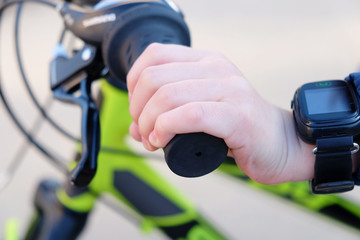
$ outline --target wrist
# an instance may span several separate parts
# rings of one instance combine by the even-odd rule
[[[283,121],[287,142],[288,159],[289,165],[291,176],[289,176],[289,181],[300,181],[311,180],[314,176],[314,172],[315,158],[311,151],[317,146],[305,142],[300,138],[296,130],[292,112],[287,110],[282,110]]]

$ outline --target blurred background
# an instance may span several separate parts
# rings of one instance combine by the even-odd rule
[[[230,0],[224,1],[206,0],[177,0],[176,2],[183,11],[191,31],[193,48],[221,51],[238,67],[263,97],[275,105],[290,110],[290,102],[297,87],[306,82],[333,79],[342,79],[350,73],[360,70],[360,2],[356,0],[306,0],[298,1],[276,0]],[[360,232],[272,195],[248,186],[247,184],[216,172],[197,179],[187,179],[176,176],[167,167],[164,162],[150,160],[151,164],[164,176],[192,200],[204,215],[233,239],[359,239]],[[8,219],[15,218],[19,221],[19,232],[23,234],[33,213],[32,200],[37,183],[45,177],[54,177],[61,180],[65,177],[42,155],[34,147],[28,147],[25,139],[19,132],[6,113],[4,107],[0,104],[0,172],[4,172],[22,148],[26,149],[22,162],[13,179],[4,191],[0,192],[0,240],[4,233],[4,228]],[[51,96],[48,77],[52,48],[60,37],[62,22],[57,12],[49,8],[36,4],[27,4],[24,9],[20,27],[20,45],[25,69],[34,90],[41,103],[46,102]],[[25,125],[30,129],[39,118],[39,114],[30,101],[24,87],[17,67],[13,42],[15,8],[11,8],[3,14],[1,21],[0,68],[3,90],[8,96],[11,104]],[[99,203],[95,207],[85,231],[80,239],[164,239],[160,233],[156,232],[144,236],[136,226],[109,208]],[[74,144],[65,139],[44,123],[37,135],[38,139],[59,154],[71,160],[75,148]],[[61,125],[75,133],[79,130],[80,116],[78,108],[55,102],[49,112]],[[344,197],[360,202],[360,192],[356,189]]]

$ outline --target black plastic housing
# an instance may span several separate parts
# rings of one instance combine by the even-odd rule
[[[109,30],[103,40],[102,47],[102,52],[105,65],[109,68],[111,74],[121,81],[126,81],[126,75],[137,58],[144,51],[146,47],[152,43],[176,44],[190,46],[190,32],[182,16],[176,13],[166,5],[154,4],[146,4],[138,5],[126,10],[123,14],[120,21]]]
[[[324,81],[308,83],[300,87],[295,93],[292,103],[293,115],[296,125],[297,130],[301,139],[308,143],[315,144],[317,139],[324,138],[350,136],[356,136],[360,134],[360,122],[359,97],[355,92],[351,84],[342,80],[333,80],[329,81]],[[318,89],[335,88],[342,88],[344,92],[341,94],[346,94],[348,101],[347,111],[342,111],[317,114],[310,114],[307,105],[316,104],[318,102],[306,102],[310,101],[305,95],[306,90]]]

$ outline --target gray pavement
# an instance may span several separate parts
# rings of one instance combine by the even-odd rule
[[[319,0],[315,1],[259,0],[229,0],[225,1],[203,0],[177,0],[178,4],[183,10],[191,30],[194,48],[220,51],[237,65],[262,96],[277,106],[289,109],[292,96],[297,87],[306,82],[329,79],[343,79],[347,74],[360,69],[360,17],[359,13],[360,2],[355,0]],[[187,195],[209,219],[233,239],[350,239],[359,239],[359,232],[296,206],[291,203],[257,190],[221,174],[215,173],[196,179],[186,179],[175,176],[161,161],[151,161],[152,165],[171,182]],[[43,103],[49,95],[48,72],[51,49],[58,38],[62,24],[58,14],[51,9],[30,3],[25,9],[21,26],[21,47],[26,69],[33,87]],[[3,236],[6,221],[12,217],[19,219],[19,233],[23,234],[31,217],[33,192],[39,180],[49,176],[63,179],[62,174],[34,148],[29,148],[25,157],[13,180],[4,191],[0,193],[0,240]],[[26,126],[30,128],[36,120],[38,114],[30,102],[19,79],[12,42],[14,9],[9,9],[3,17],[1,24],[0,72],[4,83],[3,86],[17,112]],[[135,225],[102,204],[98,204],[91,216],[90,222],[80,239],[164,239],[157,231],[144,236]],[[2,105],[0,105],[0,172],[8,167],[11,160],[25,141],[11,122]],[[47,124],[43,124],[37,137],[45,144],[66,158],[71,158],[74,146],[50,128]],[[49,112],[72,132],[77,133],[79,129],[79,113],[78,108],[57,103]],[[358,189],[344,196],[360,201]]]

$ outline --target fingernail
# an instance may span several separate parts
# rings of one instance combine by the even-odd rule
[[[144,147],[148,150],[152,149],[151,148],[151,147],[148,141],[143,138],[141,139],[143,140],[141,140]]]
[[[156,137],[155,131],[152,131],[149,136],[149,139],[150,143],[154,146],[159,147],[158,144],[159,146],[157,135]]]

